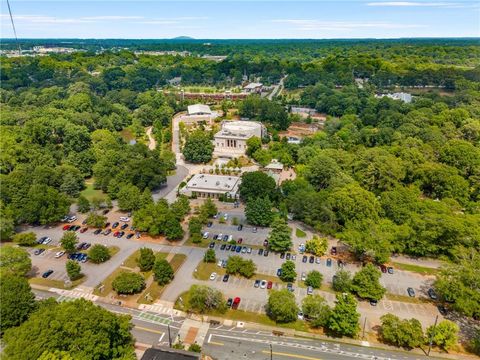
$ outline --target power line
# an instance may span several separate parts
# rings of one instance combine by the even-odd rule
[[[12,14],[10,5],[9,0],[7,0],[7,4],[11,21],[12,26],[15,38],[16,43],[18,50],[20,56],[21,54],[21,50],[20,45],[18,41],[16,30]]]

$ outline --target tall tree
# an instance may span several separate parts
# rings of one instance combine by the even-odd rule
[[[272,204],[268,198],[269,197],[263,198],[255,198],[248,201],[246,205],[245,211],[245,215],[249,223],[253,225],[262,226],[268,226],[272,222],[274,215],[272,211]]]
[[[198,130],[188,135],[184,146],[182,151],[184,156],[187,161],[194,163],[206,163],[210,161],[213,153],[214,147],[209,135],[202,131]]]
[[[31,260],[29,254],[25,249],[17,247],[11,246],[3,246],[0,252],[0,274],[10,274],[20,276],[24,276],[31,270],[32,266]]]
[[[78,242],[78,238],[77,234],[73,231],[66,231],[60,240],[60,243],[63,248],[66,252],[71,253],[76,251],[76,246]]]
[[[354,275],[351,288],[360,298],[374,300],[380,300],[383,296],[387,290],[378,282],[381,276],[381,272],[374,265],[369,263]]]
[[[290,249],[292,245],[291,234],[291,228],[287,224],[285,220],[280,218],[275,218],[271,225],[271,229],[268,240],[269,240],[269,245],[270,249],[277,252],[281,252],[286,251]]]
[[[360,315],[357,311],[357,302],[352,294],[338,294],[336,298],[335,306],[332,311],[327,323],[328,329],[334,333],[343,336],[355,337],[359,330],[359,321]]]
[[[267,313],[270,318],[277,322],[282,323],[286,323],[295,321],[297,319],[298,307],[296,303],[294,294],[286,289],[280,290],[272,290],[269,295],[267,305]]]

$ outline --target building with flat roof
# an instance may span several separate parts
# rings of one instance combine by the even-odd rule
[[[283,164],[276,159],[272,159],[272,161],[266,166],[265,167],[266,170],[271,171],[275,173],[281,173],[283,169]]]
[[[405,103],[411,103],[412,101],[412,95],[408,93],[400,92],[396,92],[398,93],[384,94],[380,95],[376,95],[377,98],[388,97],[394,100],[399,100],[404,102]]]
[[[213,113],[208,105],[200,104],[195,104],[193,105],[189,105],[187,109],[189,110],[187,112],[189,116],[200,115],[210,115]]]
[[[266,132],[265,127],[260,122],[250,121],[226,121],[222,122],[222,129],[214,135],[215,155],[222,157],[227,157],[231,158],[241,156],[245,154],[247,147],[247,140],[255,136],[261,138],[263,138]]]
[[[238,189],[240,184],[240,177],[236,176],[223,175],[201,174],[196,174],[188,181],[185,187],[180,190],[181,193],[187,196],[194,196],[208,198],[218,198],[221,196],[227,196],[233,198],[237,198]]]

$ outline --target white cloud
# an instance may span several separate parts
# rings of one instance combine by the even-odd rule
[[[386,29],[397,29],[414,28],[425,27],[425,25],[413,24],[401,24],[385,22],[358,22],[336,21],[325,21],[310,19],[279,19],[271,21],[278,23],[290,24],[294,26],[299,30],[304,31],[318,31],[322,30],[333,31],[351,31],[357,29],[371,28]]]
[[[111,15],[108,15],[104,16],[97,16],[87,17],[83,17],[80,19],[89,20],[135,20],[144,19],[144,17],[142,16],[123,16]]]
[[[180,22],[173,20],[146,20],[144,21],[135,21],[135,23],[140,24],[161,25],[168,25],[173,24],[177,24]]]
[[[14,21],[25,23],[40,24],[66,24],[85,23],[89,23],[94,22],[86,19],[78,18],[60,18],[51,16],[35,15],[13,15]],[[0,14],[0,18],[5,19],[10,17],[6,14]]]

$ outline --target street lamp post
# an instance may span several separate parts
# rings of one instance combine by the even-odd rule
[[[272,344],[270,344],[270,360],[274,359],[273,358],[273,355]]]
[[[168,331],[169,345],[170,349],[172,347],[172,343],[171,338],[170,327],[168,323],[167,325]]]
[[[428,351],[427,356],[429,356],[431,349],[433,341],[433,337],[435,336],[435,332],[438,319],[438,315],[437,314],[433,328],[432,334],[431,334],[429,342],[429,347]]]

